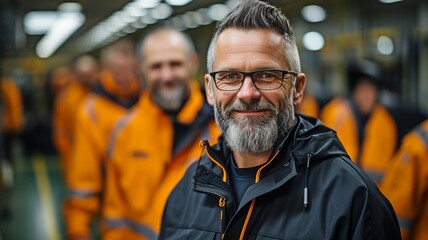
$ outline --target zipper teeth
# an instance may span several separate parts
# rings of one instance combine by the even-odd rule
[[[242,228],[240,236],[240,240],[244,239],[244,237],[246,230],[248,226],[248,223],[252,214],[255,204],[256,199],[251,200],[251,204],[244,222],[243,228]],[[261,171],[271,163],[276,157],[280,151],[282,149],[278,149],[274,155],[266,164],[259,168],[256,174],[255,183],[258,183],[260,180]]]

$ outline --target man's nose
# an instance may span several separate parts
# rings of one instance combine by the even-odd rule
[[[174,79],[174,74],[173,70],[170,66],[166,65],[164,66],[162,66],[161,70],[160,74],[161,72],[161,79],[164,81],[172,81],[170,80]]]
[[[237,97],[242,100],[243,100],[248,103],[260,98],[261,97],[261,93],[259,89],[257,89],[252,80],[251,77],[248,76],[244,78],[243,83],[237,94]]]

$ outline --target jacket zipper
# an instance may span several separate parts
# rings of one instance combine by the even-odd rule
[[[248,224],[255,206],[256,198],[254,198],[253,200],[252,198],[251,204],[247,213],[247,215],[244,222],[239,239],[239,240],[243,240],[244,238],[245,233],[248,226]],[[261,171],[270,164],[273,160],[277,156],[281,149],[280,147],[266,164],[259,168],[256,174],[255,183],[258,183],[260,180]]]
[[[207,149],[208,144],[206,140],[201,140],[199,144],[203,152],[205,150],[206,153],[209,159],[217,165],[222,171],[222,180],[225,184],[227,181],[227,173],[225,167],[223,166],[211,156]],[[220,209],[220,213],[221,229],[222,233],[220,238],[224,239],[225,221],[226,198],[226,197],[217,194],[219,198],[218,206],[222,209]]]
[[[199,145],[203,151],[204,149],[209,159],[217,165],[222,171],[222,181],[226,183],[227,181],[227,173],[225,167],[222,165],[212,157],[207,149],[208,144],[207,140],[201,140],[199,144]],[[222,208],[220,214],[220,219],[222,223],[222,236],[221,234],[222,239],[224,239],[225,233],[225,207],[226,199],[225,197],[218,194],[215,194],[219,196],[219,202],[218,206]],[[252,201],[242,228],[239,240],[243,240],[246,230],[247,229],[249,220],[252,214],[252,212],[254,208],[256,199],[253,199]],[[260,180],[261,171],[271,163],[275,158],[278,154],[280,152],[281,148],[279,148],[272,157],[266,164],[259,168],[256,174],[255,183],[258,183]]]

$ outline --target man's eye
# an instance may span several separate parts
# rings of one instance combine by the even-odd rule
[[[261,77],[264,78],[274,78],[275,76],[267,72],[265,72],[261,74]]]
[[[235,80],[240,79],[240,75],[235,73],[228,73],[230,74],[226,74],[222,76],[222,79],[225,80]]]
[[[259,74],[258,78],[265,79],[280,79],[281,77],[281,73],[279,72],[271,71],[267,71],[265,72],[260,72],[260,76]]]

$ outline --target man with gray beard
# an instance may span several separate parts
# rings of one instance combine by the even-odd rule
[[[198,59],[191,39],[183,33],[169,27],[161,27],[149,31],[141,41],[137,49],[139,65],[145,88],[136,107],[118,122],[110,140],[104,198],[103,214],[104,218],[103,239],[156,239],[159,232],[164,205],[170,192],[184,174],[188,166],[199,158],[200,154],[199,142],[200,138],[209,138],[215,142],[220,134],[213,117],[213,109],[205,100],[200,88],[200,84],[194,80],[198,65]]]
[[[201,141],[200,146],[205,154],[187,170],[186,174],[170,194],[163,215],[160,239],[228,239],[233,240],[240,239],[400,239],[398,223],[393,208],[376,186],[350,159],[334,132],[316,119],[298,115],[294,110],[302,100],[306,79],[305,74],[301,73],[298,51],[292,30],[287,19],[279,10],[265,2],[254,0],[246,0],[240,2],[225,18],[218,22],[207,55],[207,73],[204,80],[208,102],[214,106],[215,119],[222,133],[216,145],[211,146],[207,140]]]

